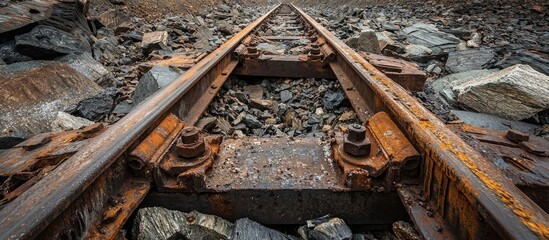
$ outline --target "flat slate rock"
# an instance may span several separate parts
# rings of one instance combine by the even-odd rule
[[[134,223],[132,231],[133,238],[139,240],[167,239],[175,235],[183,229],[186,225],[186,213],[178,211],[169,210],[164,208],[156,207],[149,208],[143,208],[138,210]]]
[[[234,225],[228,221],[216,216],[204,214],[194,211],[190,213],[186,213],[174,210],[170,210],[159,207],[140,208],[134,221],[132,232],[133,239],[141,240],[164,239],[172,239],[170,240],[180,239],[184,240],[189,239],[205,239],[228,240],[232,233]]]
[[[467,50],[450,52],[446,64],[446,68],[449,73],[456,73],[473,70],[477,70],[484,69],[494,58],[495,54],[492,50],[484,49],[474,49],[470,50]]]
[[[401,29],[401,33],[406,39],[409,43],[416,44],[424,46],[433,50],[433,54],[439,54],[443,52],[449,52],[455,50],[457,46],[460,42],[460,39],[451,34],[445,33],[437,29],[435,25],[429,24],[421,23],[417,23],[402,30]]]

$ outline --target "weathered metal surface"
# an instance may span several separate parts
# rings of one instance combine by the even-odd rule
[[[311,77],[315,78],[336,79],[330,68],[321,60],[310,60],[307,55],[292,56],[282,55],[260,55],[258,58],[252,59],[247,58],[243,60],[241,64],[234,70],[233,74],[237,75],[256,76],[283,77],[298,78]]]
[[[263,224],[287,224],[302,225],[306,220],[316,218],[324,215],[328,212],[336,216],[340,216],[348,224],[365,224],[373,228],[386,226],[400,220],[409,220],[396,192],[387,193],[367,192],[357,191],[341,192],[323,189],[281,189],[277,190],[243,189],[241,190],[231,190],[218,193],[167,193],[151,192],[143,202],[142,207],[157,206],[187,212],[194,210],[204,213],[213,214],[228,220],[234,221],[240,218],[249,218]]]
[[[544,211],[549,212],[549,156],[547,155],[549,147],[549,142],[542,138],[533,136],[514,130],[506,131],[496,131],[464,124],[454,124],[449,126],[456,131],[460,132],[464,132],[471,137],[466,138],[468,143],[483,153],[484,156],[493,161],[495,165],[516,186],[541,207]],[[544,151],[533,152],[522,143],[528,142],[541,147]]]
[[[405,89],[412,92],[419,92],[423,91],[426,78],[426,74],[420,70],[418,65],[412,62],[381,55],[370,53],[361,53],[360,55],[366,59],[369,63],[378,69],[382,72],[388,77],[400,85]]]
[[[89,149],[84,149],[57,167],[0,211],[0,238],[113,238],[147,193],[153,189],[142,206],[161,206],[184,211],[196,210],[217,215],[233,221],[244,216],[266,224],[300,224],[305,220],[329,213],[342,216],[349,224],[385,225],[407,218],[397,192],[424,237],[463,238],[470,239],[489,238],[547,238],[548,215],[525,196],[492,165],[454,134],[396,84],[301,11],[301,20],[287,4],[259,19],[220,48],[200,61],[183,76],[140,105],[134,111],[89,143]],[[177,137],[183,126],[193,126],[229,75],[241,60],[242,66],[278,62],[276,56],[285,61],[293,57],[260,55],[256,47],[257,39],[248,35],[274,12],[285,14],[297,24],[305,20],[309,25],[286,28],[301,36],[305,30],[311,41],[309,55],[296,56],[299,61],[287,66],[317,63],[308,74],[314,74],[319,66],[339,81],[367,129],[351,132],[351,140],[360,141],[359,131],[370,140],[370,152],[364,156],[353,156],[343,151],[345,139],[341,132],[337,131],[322,139],[250,138],[239,140],[190,133]],[[542,144],[518,134],[511,134],[515,144],[533,154],[544,155]],[[48,143],[36,140],[21,148],[34,149]],[[421,176],[424,185],[402,186],[401,182],[417,184]],[[441,223],[440,228],[426,229],[435,222]],[[313,27],[321,35],[317,36],[310,31]],[[262,74],[272,70],[260,68]],[[151,180],[156,186],[151,188]]]
[[[372,111],[386,111],[395,121],[424,157],[423,165],[424,169],[423,176],[424,194],[431,199],[440,199],[437,208],[446,209],[443,219],[455,227],[456,236],[469,239],[486,237],[481,229],[493,227],[500,237],[520,239],[545,238],[549,237],[549,215],[545,212],[501,174],[494,166],[457,136],[432,114],[415,100],[402,88],[366,61],[359,55],[297,7],[296,9],[337,52],[337,61],[367,102]],[[482,218],[470,218],[481,213]]]
[[[341,167],[343,171],[344,180],[346,186],[353,190],[368,190],[372,188],[376,191],[385,192],[391,191],[396,183],[401,179],[401,173],[402,171],[407,179],[418,177],[420,156],[413,146],[386,113],[380,112],[370,118],[367,123],[367,127],[362,131],[352,130],[352,128],[360,128],[351,126],[346,137],[342,137],[338,132],[332,144],[335,153],[334,158]],[[355,134],[364,135],[364,139],[370,139],[370,151],[368,155],[358,156],[355,154],[350,154],[345,151],[345,144],[348,143],[348,138],[355,139],[360,138]]]
[[[78,152],[13,201],[0,210],[0,239],[27,239],[35,237],[46,228],[62,213],[67,213],[74,209],[67,208],[77,199],[106,171],[135,141],[154,126],[170,112],[177,113],[181,116],[185,116],[192,102],[203,94],[203,89],[210,87],[210,83],[225,67],[230,61],[230,54],[247,35],[270,15],[272,11],[254,22],[192,68],[188,70],[186,74],[161,90],[154,96],[137,106],[136,109],[91,142],[86,149]]]
[[[369,154],[371,149],[371,141],[367,138],[365,133],[366,129],[362,125],[358,124],[353,124],[348,127],[348,132],[344,139],[343,148],[344,152],[351,155],[360,157]]]
[[[238,64],[238,61],[231,61],[220,73],[213,81],[210,85],[208,89],[204,90],[203,94],[196,101],[196,98],[194,104],[191,108],[183,118],[183,121],[188,125],[194,125],[199,119],[209,104],[220,90],[222,85],[226,81],[230,74]]]
[[[345,190],[338,173],[338,169],[333,166],[330,147],[328,143],[316,138],[296,138],[292,140],[281,138],[266,139],[262,138],[248,138],[239,140],[231,139],[225,139],[221,145],[216,161],[207,175],[207,188],[214,191],[222,191],[244,189],[322,189]]]
[[[2,189],[0,206],[14,199],[33,185],[73,154],[84,147],[89,141],[89,139],[96,136],[106,129],[104,124],[95,124],[95,125],[79,130],[55,133],[48,133],[37,135],[17,145],[13,148],[0,153],[0,176]]]
[[[456,238],[447,226],[441,215],[436,212],[434,212],[430,202],[426,201],[425,198],[421,199],[420,188],[418,187],[412,187],[408,186],[399,188],[398,187],[397,191],[411,219],[419,231],[420,235],[425,239],[439,239],[452,240]]]
[[[150,174],[154,165],[158,162],[158,160],[167,150],[179,135],[179,133],[183,127],[183,123],[173,114],[169,114],[140,144],[132,150],[126,160],[129,167],[145,174]]]
[[[187,70],[193,67],[197,63],[203,59],[208,54],[202,53],[186,54],[178,53],[174,53],[176,54],[171,54],[161,59],[153,59],[146,62],[140,65],[140,69],[142,72],[146,72],[156,65],[167,66],[171,66],[176,67],[183,70]]]

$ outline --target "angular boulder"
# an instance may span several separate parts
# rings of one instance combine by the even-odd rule
[[[452,74],[435,80],[431,83],[431,87],[434,93],[438,94],[445,102],[452,106],[456,106],[456,96],[452,88],[465,82],[483,77],[493,73],[498,70],[492,70],[484,69],[482,70],[474,70]]]
[[[401,31],[401,35],[403,35],[409,43],[414,44],[420,45],[424,46],[433,50],[433,54],[437,55],[444,52],[449,52],[454,50],[460,42],[460,39],[451,34],[445,33],[437,29],[435,25],[429,24],[421,23],[417,23],[405,28]]]
[[[29,32],[15,37],[17,51],[22,54],[30,57],[34,59],[38,59],[42,60],[46,59],[50,59],[67,54],[80,54],[87,51],[90,51],[90,44],[85,40],[79,38],[69,33],[50,26],[38,25]]]
[[[79,129],[85,127],[90,126],[94,124],[95,123],[86,119],[74,116],[64,112],[59,111],[54,121],[51,123],[52,131],[65,131]]]
[[[175,80],[184,73],[180,70],[174,67],[162,66],[155,66],[141,77],[136,87],[135,92],[133,99],[135,104],[137,104],[143,101],[150,96],[162,88],[166,86]]]
[[[4,67],[0,68],[0,138],[7,137],[16,137],[24,139],[40,133],[53,131],[50,123],[57,117],[58,111],[62,111],[75,105],[81,100],[94,95],[102,91],[102,88],[92,81],[65,64],[57,62],[43,61],[31,61],[11,64]]]
[[[233,224],[228,221],[216,216],[204,214],[195,211],[188,213],[157,207],[152,207],[148,208],[143,208],[139,210],[135,219],[132,231],[133,239],[146,240],[151,239],[210,239],[227,240],[233,232]]]
[[[457,99],[460,105],[478,112],[490,114],[511,120],[522,120],[533,116],[537,113],[544,110],[549,109],[549,76],[543,74],[526,65],[519,64],[502,70],[481,78],[468,81],[453,87],[453,91],[457,92]]]
[[[144,34],[142,39],[141,46],[143,50],[143,53],[147,55],[151,53],[152,51],[166,48],[168,44],[168,33],[165,31],[155,31],[157,32],[152,32],[146,33]]]
[[[450,52],[446,63],[446,69],[451,73],[457,73],[472,70],[479,70],[485,68],[487,64],[491,62],[494,58],[495,54],[492,50],[486,49],[474,49],[472,50],[466,50],[460,51]]]
[[[100,63],[94,59],[90,53],[85,53],[78,55],[71,54],[65,56],[58,59],[57,60],[65,63],[78,72],[95,82],[99,85],[103,87],[112,87],[114,84],[113,77],[110,71],[106,68]]]
[[[114,107],[115,100],[117,93],[118,89],[111,87],[100,93],[91,97],[85,99],[79,102],[75,111],[74,110],[74,114],[80,117],[88,119],[94,121],[99,121],[106,118],[107,115],[111,113]]]
[[[359,36],[358,41],[358,50],[359,50],[372,53],[377,53],[377,54],[381,53],[377,36],[375,31],[370,29],[366,29],[368,30],[362,30]]]

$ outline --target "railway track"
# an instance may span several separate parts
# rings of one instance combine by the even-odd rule
[[[34,238],[65,239],[91,238],[114,239],[137,208],[148,206],[160,206],[183,211],[197,210],[230,219],[248,217],[265,224],[296,224],[327,213],[341,216],[347,223],[370,226],[383,226],[402,219],[411,219],[425,239],[549,239],[549,215],[515,186],[496,168],[407,93],[417,87],[409,79],[394,82],[301,10],[293,5],[280,5],[254,22],[189,70],[181,77],[141,104],[128,115],[112,126],[96,125],[81,130],[35,137],[0,155],[0,168],[12,172],[31,167],[35,174],[25,178],[3,197],[0,213],[0,239],[30,239]],[[334,130],[326,137],[224,139],[214,134],[203,133],[194,127],[230,75],[290,78],[320,78],[338,81],[362,124],[352,125],[345,131]],[[306,52],[286,52],[281,55],[272,55],[257,48],[261,43],[295,41]],[[251,170],[242,175],[229,168],[227,163]],[[267,29],[282,30],[289,34],[269,36]]]

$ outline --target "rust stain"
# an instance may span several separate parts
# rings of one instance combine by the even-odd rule
[[[399,98],[398,106],[402,108],[408,109],[419,122],[420,126],[428,131],[435,136],[441,142],[440,147],[453,153],[461,162],[465,164],[472,173],[480,179],[491,192],[495,193],[502,202],[509,207],[512,212],[517,215],[528,228],[537,235],[542,238],[549,238],[549,227],[545,226],[541,223],[536,221],[537,217],[525,209],[524,204],[518,201],[501,186],[501,184],[493,180],[493,177],[482,171],[474,161],[462,151],[455,149],[452,141],[444,134],[439,131],[439,127],[434,125],[424,113],[425,110],[418,107],[414,104],[401,104],[405,101],[411,102],[415,101],[411,96],[404,94],[399,94],[392,89],[399,88],[391,80],[383,76],[381,72],[360,57],[351,52],[347,52],[352,58],[369,72],[373,73],[372,77],[388,91]],[[467,189],[466,193],[477,194],[470,186],[468,179],[458,179],[463,185]]]

